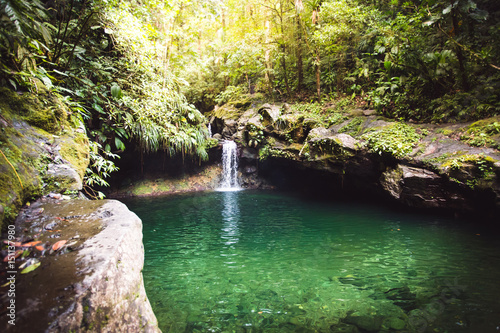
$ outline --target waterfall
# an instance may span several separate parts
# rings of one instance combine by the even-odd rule
[[[236,191],[241,190],[237,179],[238,169],[237,146],[234,141],[224,141],[223,145],[222,160],[222,165],[223,169],[222,174],[222,179],[220,184],[219,191]]]
[[[212,132],[211,125],[209,122],[207,127],[208,129],[209,137],[212,138]]]

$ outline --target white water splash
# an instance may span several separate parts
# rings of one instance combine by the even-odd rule
[[[211,125],[209,122],[207,128],[208,126],[208,130],[209,136],[211,139],[213,134],[212,133]]]
[[[223,144],[222,162],[223,170],[222,174],[222,178],[218,191],[237,191],[241,190],[238,180],[238,169],[237,146],[234,141],[225,141]]]

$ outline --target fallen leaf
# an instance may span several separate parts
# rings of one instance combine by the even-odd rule
[[[62,240],[60,241],[59,241],[54,244],[53,243],[52,249],[53,251],[57,251],[59,249],[64,245],[66,244],[67,240]]]
[[[39,245],[35,246],[35,250],[36,249],[39,251],[44,251],[45,249],[43,245]]]
[[[11,256],[7,255],[4,259],[3,262],[9,262],[7,261],[12,260],[17,258],[25,251],[21,250],[17,250],[14,254],[15,255]]]
[[[32,247],[37,245],[43,242],[39,241],[33,241],[31,242],[22,244],[21,247]]]
[[[27,267],[20,272],[21,274],[25,274],[30,272],[34,270],[39,267],[41,263],[39,262],[36,263]]]
[[[21,242],[14,242],[7,240],[2,241],[5,243],[3,244],[6,244],[10,246],[21,247]]]
[[[39,260],[35,258],[31,258],[27,260],[24,263],[19,266],[19,269],[25,269],[23,268],[28,267],[35,264],[39,262]]]

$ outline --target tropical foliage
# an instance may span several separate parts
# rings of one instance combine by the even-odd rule
[[[243,92],[259,91],[283,100],[335,99],[344,96],[376,109],[385,116],[422,121],[449,121],[475,119],[496,114],[500,111],[498,96],[500,72],[499,25],[498,18],[499,6],[495,0],[457,0],[392,1],[326,0],[295,1],[271,0],[260,1],[247,0],[218,2],[208,1],[179,1],[170,5],[175,14],[169,32],[176,50],[169,63],[173,70],[191,84],[184,89],[189,100],[201,108],[209,109],[228,88],[240,87]]]
[[[203,116],[180,92],[180,87],[186,83],[172,74],[167,63],[163,46],[167,38],[160,28],[166,24],[157,10],[162,10],[155,1],[138,3],[131,1],[82,1],[74,0],[50,2],[46,5],[40,1],[12,0],[0,0],[0,7],[2,18],[0,22],[1,84],[15,89],[37,91],[40,81],[54,93],[60,93],[72,111],[72,119],[75,125],[84,128],[93,141],[92,147],[93,167],[88,170],[87,184],[107,185],[103,178],[116,169],[110,160],[127,147],[138,147],[141,154],[163,150],[170,155],[179,154],[207,159],[206,149],[208,134]]]
[[[240,94],[260,92],[275,100],[333,102],[338,105],[355,104],[371,108],[388,117],[419,121],[454,121],[478,119],[500,113],[500,6],[497,0],[382,0],[372,1],[350,0],[242,0],[178,0],[163,2],[152,0],[95,0],[91,1],[71,0],[44,1],[38,0],[0,0],[0,51],[1,57],[0,84],[16,90],[37,90],[41,81],[52,92],[61,94],[73,111],[72,118],[75,124],[85,128],[103,157],[134,147],[142,154],[162,150],[169,154],[206,158],[207,134],[204,116],[197,110],[208,111],[215,105],[237,99]],[[326,119],[335,115],[321,114]]]

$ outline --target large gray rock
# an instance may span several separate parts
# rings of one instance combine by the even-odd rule
[[[42,255],[35,253],[41,264],[34,272],[17,276],[16,283],[17,287],[16,302],[18,309],[15,326],[8,327],[8,332],[26,332],[33,329],[32,325],[36,322],[35,331],[57,332],[159,332],[157,321],[145,292],[142,275],[144,256],[144,249],[142,243],[142,224],[140,219],[123,204],[114,200],[92,201],[79,199],[64,201],[43,198],[22,211],[16,223],[17,236],[27,237],[50,224],[52,229],[57,228],[60,239],[53,239],[48,232],[37,237],[45,245],[52,244],[61,239],[68,240],[69,247],[61,249],[54,253],[47,251]],[[0,330],[6,328],[0,325]]]
[[[280,117],[281,113],[280,107],[276,105],[272,105],[265,103],[258,111],[258,113],[263,116],[262,117],[264,121],[266,126],[270,124],[274,124],[278,119]]]
[[[352,157],[354,152],[358,150],[359,140],[347,134],[333,134],[333,132],[328,129],[321,127],[313,129],[309,134],[308,139],[311,155],[311,156],[332,155],[338,159],[344,160],[347,158]]]
[[[222,131],[222,136],[226,139],[231,139],[231,137],[235,134],[237,130],[238,124],[235,120],[229,119],[230,120],[225,120],[224,125],[224,127]]]

